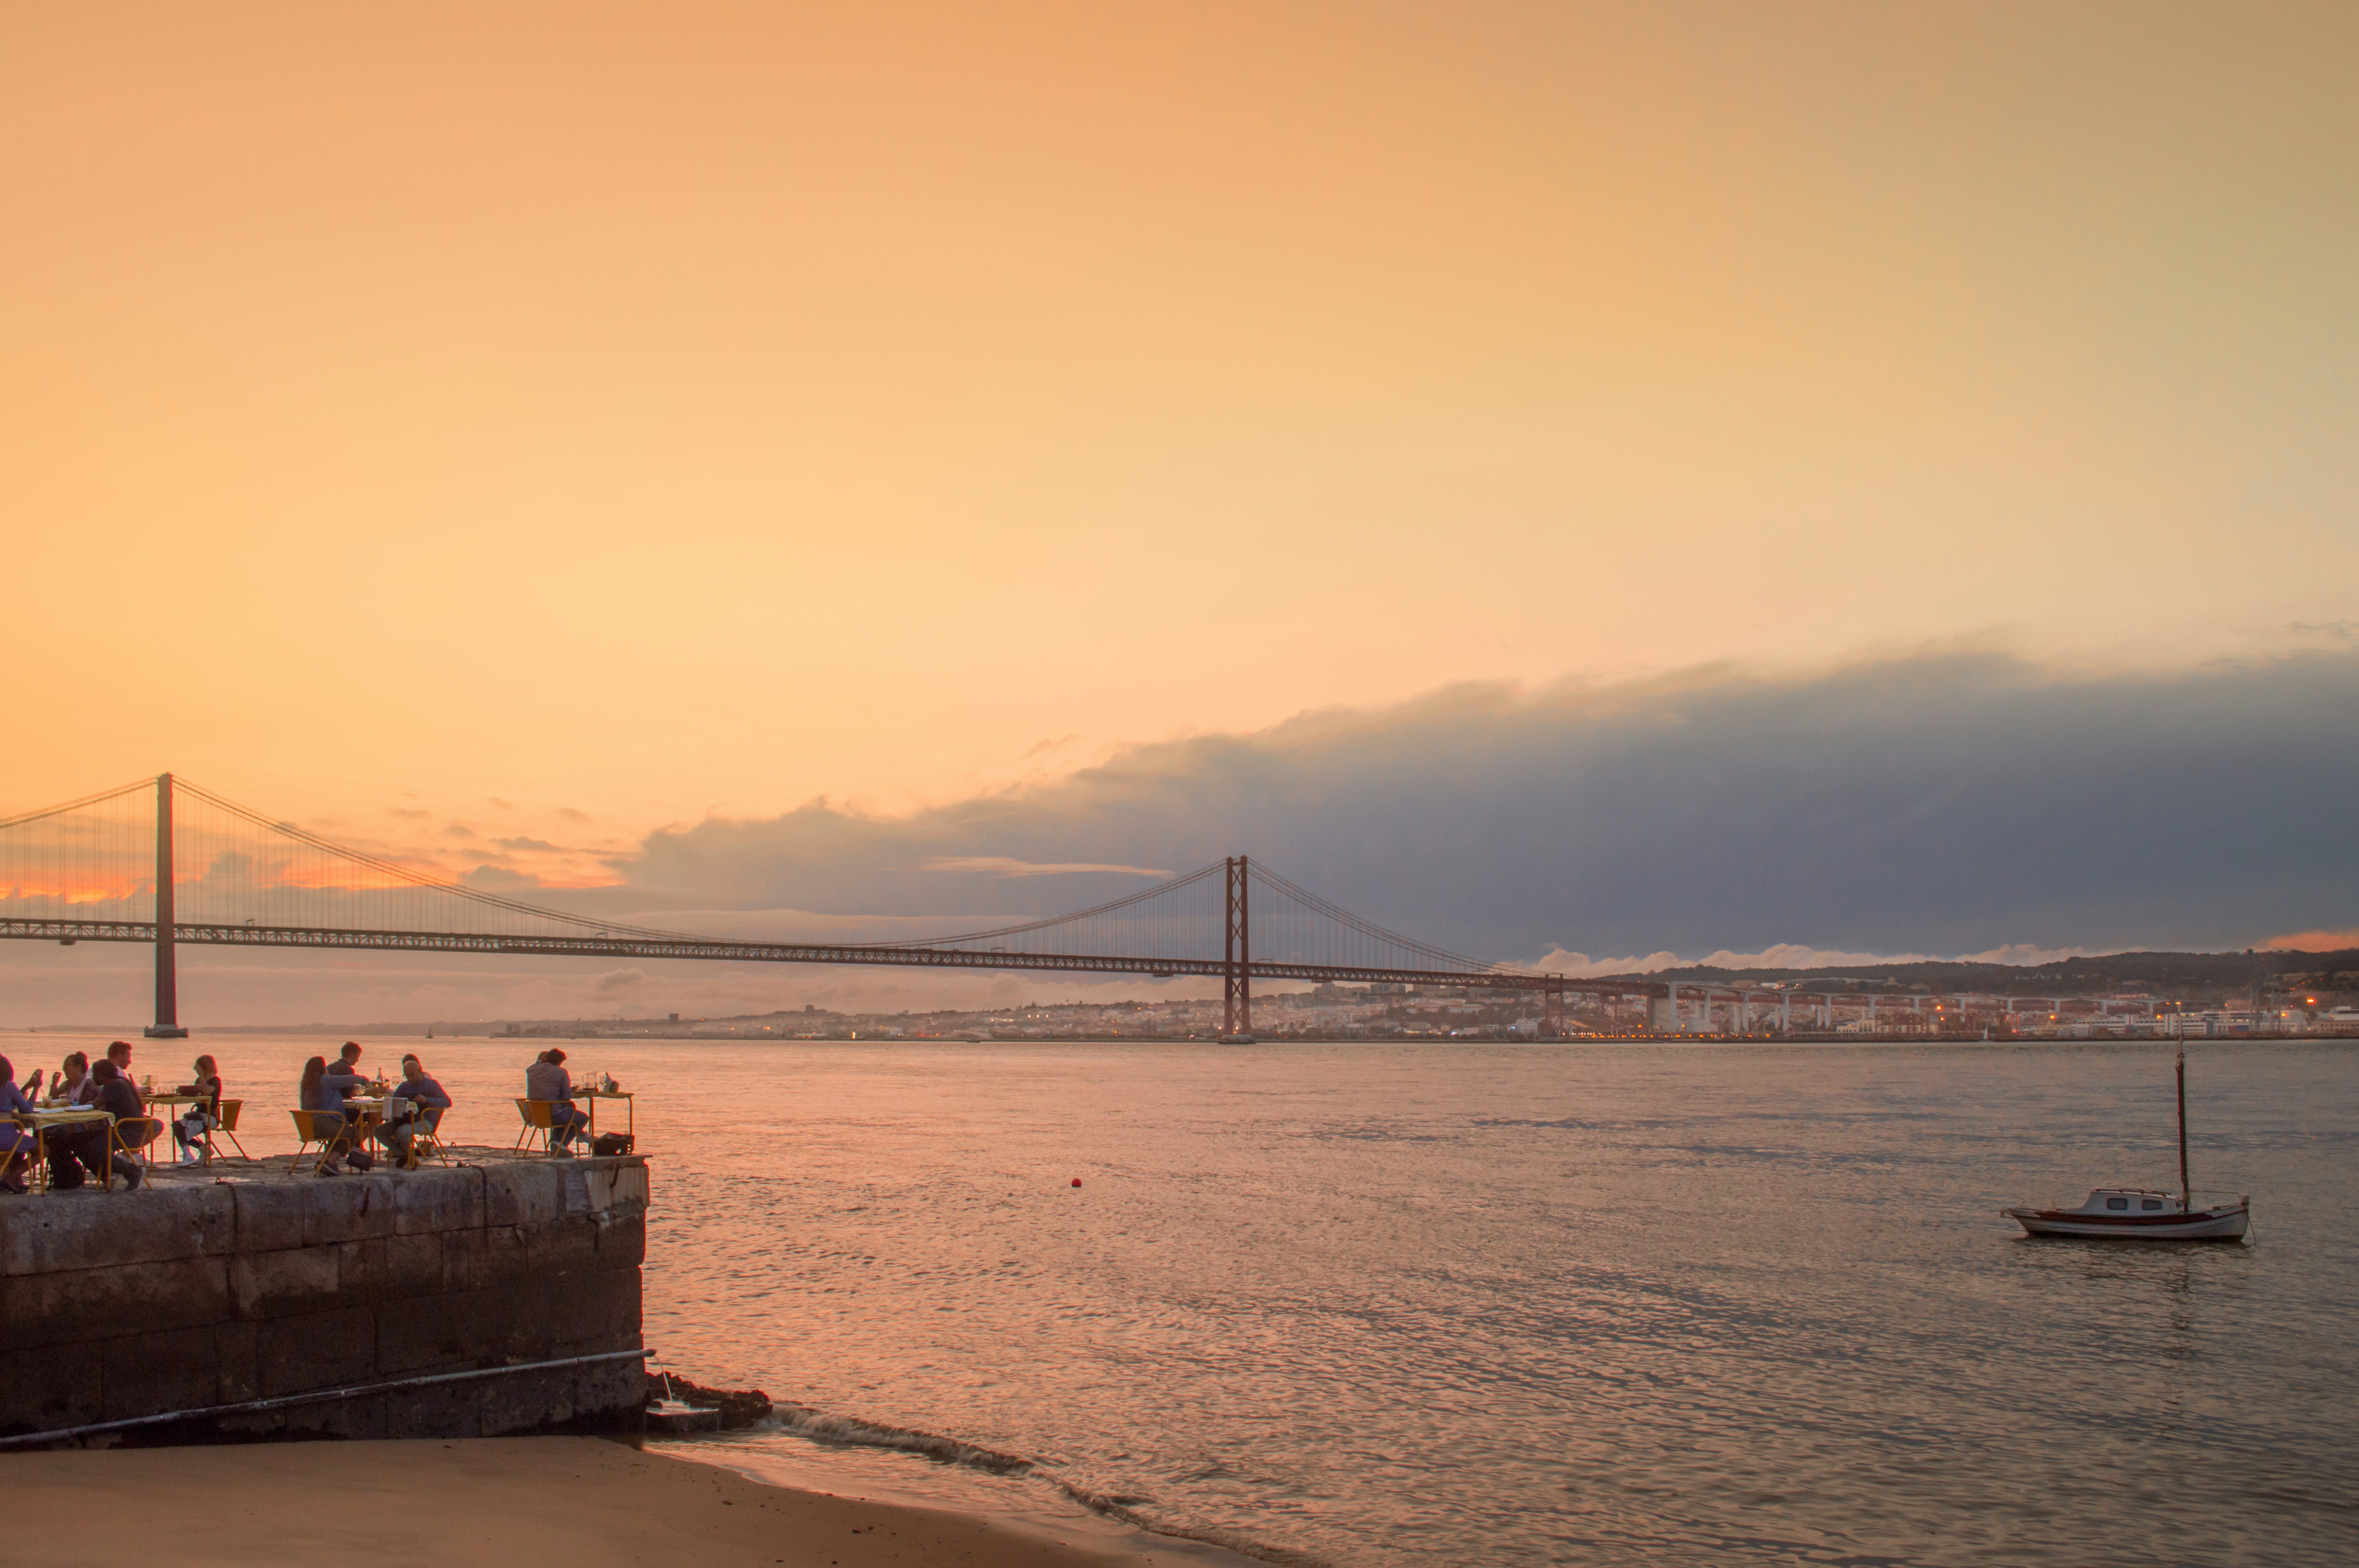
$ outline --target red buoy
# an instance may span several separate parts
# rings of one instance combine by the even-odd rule
[[[1079,1178],[1073,1178],[1071,1184],[1077,1189],[1082,1186],[1083,1182]]]

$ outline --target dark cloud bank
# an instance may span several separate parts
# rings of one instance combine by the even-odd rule
[[[2359,925],[2359,655],[2309,656],[2165,676],[2069,678],[2001,656],[1900,658],[1798,680],[1712,671],[1619,687],[1568,687],[1534,695],[1482,686],[1457,687],[1386,712],[1310,714],[1263,733],[1142,747],[1064,782],[887,820],[815,804],[768,821],[715,821],[655,835],[617,868],[641,897],[737,908],[937,916],[1056,913],[1140,888],[1137,877],[1097,871],[1020,877],[973,867],[1007,861],[1184,869],[1243,850],[1359,914],[1463,951],[1527,960],[1560,946],[1591,954],[1753,950],[1785,942],[1877,952],[1974,952],[2014,942],[2050,946],[2245,946],[2282,932]]]

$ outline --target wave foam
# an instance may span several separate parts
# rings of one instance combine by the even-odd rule
[[[1287,1568],[1326,1568],[1321,1561],[1299,1553],[1243,1541],[1219,1530],[1185,1529],[1151,1518],[1132,1506],[1147,1499],[1106,1494],[1078,1484],[1038,1461],[924,1431],[831,1413],[787,1401],[774,1401],[771,1417],[758,1424],[818,1443],[901,1451],[1002,1476],[1038,1478],[1088,1511],[1156,1535],[1209,1545]]]

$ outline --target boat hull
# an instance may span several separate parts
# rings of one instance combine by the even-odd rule
[[[2233,1241],[2244,1238],[2249,1228],[2249,1204],[2243,1203],[2190,1213],[2109,1216],[2084,1212],[2013,1207],[2003,1211],[2022,1225],[2028,1236],[2132,1241]]]

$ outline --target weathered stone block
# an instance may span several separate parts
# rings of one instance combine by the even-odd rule
[[[303,1195],[303,1242],[307,1245],[335,1244],[388,1237],[394,1233],[397,1209],[396,1187],[399,1178],[385,1174],[316,1181],[299,1188]]]
[[[625,1416],[635,1426],[647,1397],[644,1361],[636,1357],[595,1364],[580,1368],[576,1375],[575,1403],[578,1417],[608,1420]]]
[[[324,1250],[332,1251],[338,1260],[338,1305],[372,1303],[383,1296],[386,1272],[386,1250],[388,1239],[347,1242]]]
[[[376,1327],[369,1308],[352,1307],[321,1313],[267,1320],[257,1325],[256,1356],[262,1398],[266,1398],[371,1381],[376,1374]]]
[[[574,1160],[563,1168],[567,1212],[599,1215],[644,1206],[647,1198],[644,1156],[616,1156]]]
[[[480,1413],[486,1384],[472,1380],[403,1390],[385,1398],[385,1435],[389,1438],[462,1438],[483,1435]]]
[[[87,1353],[61,1355],[51,1349],[12,1349],[0,1353],[0,1390],[5,1390],[5,1409],[0,1409],[0,1435],[55,1430],[103,1420],[103,1386]]]
[[[603,1271],[640,1268],[645,1257],[647,1225],[645,1215],[641,1212],[601,1227],[597,1237],[597,1267]]]
[[[641,1284],[637,1274],[619,1271],[612,1272],[562,1275],[535,1281],[540,1314],[546,1326],[541,1353],[551,1357],[637,1347],[642,1321]]]
[[[576,1380],[571,1368],[527,1371],[486,1380],[481,1390],[478,1416],[484,1436],[493,1436],[570,1422],[576,1417]]]
[[[219,1403],[233,1403],[259,1399],[258,1327],[252,1322],[234,1322],[217,1325],[213,1328]]]
[[[385,1251],[385,1272],[381,1289],[387,1298],[438,1295],[444,1292],[443,1234],[428,1232],[396,1236],[381,1244]]]
[[[538,1159],[483,1167],[485,1224],[492,1227],[541,1224],[562,1217],[565,1213],[565,1171],[573,1162]]]
[[[401,1176],[395,1190],[395,1234],[408,1235],[482,1227],[485,1223],[484,1173],[478,1169],[438,1169],[428,1167]]]
[[[235,1201],[236,1249],[243,1253],[261,1253],[298,1248],[303,1243],[304,1209],[309,1185],[240,1184],[228,1187]]]
[[[541,1318],[538,1294],[526,1285],[385,1303],[376,1309],[379,1365],[385,1376],[390,1377],[543,1357],[549,1336]]]
[[[342,1278],[340,1250],[334,1247],[296,1248],[239,1257],[232,1260],[231,1283],[238,1317],[253,1320],[306,1314],[329,1310],[339,1304]]]
[[[131,1195],[96,1190],[46,1195],[37,1204],[9,1204],[0,1213],[0,1276],[145,1262],[177,1260],[229,1251],[235,1235],[234,1200],[230,1187],[202,1185]]]
[[[152,1333],[216,1322],[229,1316],[227,1259],[196,1258],[165,1262],[139,1263],[0,1279],[0,1318],[10,1349],[84,1344],[103,1336]]]
[[[484,1229],[447,1233],[443,1238],[444,1292],[461,1292],[520,1285],[528,1277],[527,1250],[521,1229],[511,1225]]]
[[[593,1270],[597,1267],[598,1225],[586,1215],[576,1217],[525,1227],[528,1271],[537,1276]]]
[[[117,1420],[208,1406],[219,1402],[219,1381],[215,1356],[215,1328],[207,1325],[155,1334],[125,1336],[103,1341],[98,1348],[96,1371],[103,1389],[103,1420]]]

